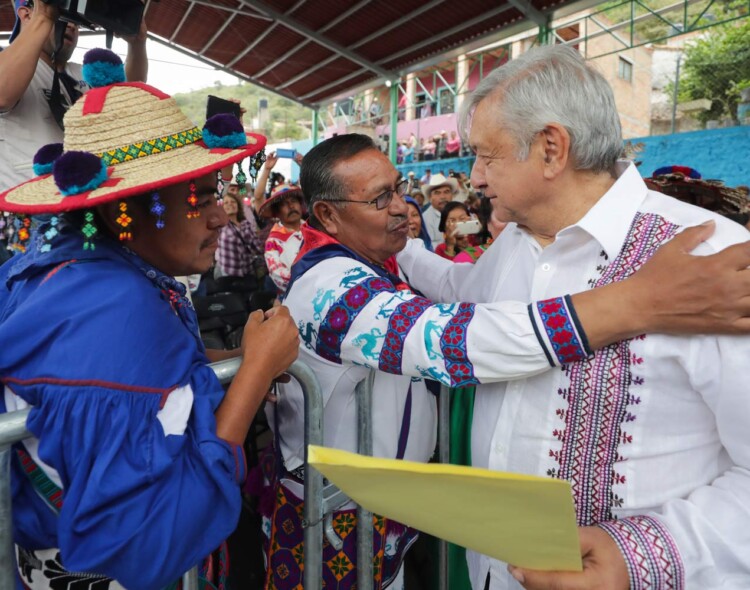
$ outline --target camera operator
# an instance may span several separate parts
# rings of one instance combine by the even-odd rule
[[[78,42],[78,26],[70,23],[66,25],[61,47],[56,49],[55,30],[59,15],[58,7],[40,0],[15,0],[16,22],[10,38],[10,45],[0,53],[0,192],[33,177],[32,160],[37,150],[44,145],[63,141],[62,116],[67,109],[88,87],[82,79],[81,65],[68,62]],[[146,50],[146,25],[142,21],[138,34],[131,37],[124,37],[128,45],[128,54],[125,66],[127,79],[131,81],[146,81],[148,66]]]

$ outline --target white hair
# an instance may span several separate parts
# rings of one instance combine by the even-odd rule
[[[462,138],[466,141],[473,113],[480,102],[491,94],[499,93],[501,98],[497,115],[500,123],[513,137],[518,148],[517,159],[525,160],[535,137],[547,124],[555,122],[564,126],[571,136],[570,155],[576,169],[597,172],[611,171],[622,152],[622,138],[620,122],[611,87],[600,73],[588,65],[576,50],[565,45],[536,47],[496,69],[483,79],[462,106],[459,116],[459,128]]]

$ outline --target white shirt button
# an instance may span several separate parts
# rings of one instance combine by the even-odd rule
[[[541,267],[544,272],[548,271],[551,269],[551,265],[547,263],[544,263]]]
[[[504,446],[501,444],[500,443],[496,443],[494,446],[495,452],[499,454],[502,454],[504,451]]]

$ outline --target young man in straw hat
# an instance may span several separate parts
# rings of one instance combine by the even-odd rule
[[[245,134],[237,119],[223,115],[210,119],[202,129],[193,126],[171,97],[146,84],[121,82],[90,90],[66,113],[65,143],[42,148],[34,158],[39,177],[0,194],[0,211],[52,214],[37,244],[0,268],[0,377],[3,387],[0,412],[32,407],[27,426],[34,436],[16,447],[12,467],[14,536],[17,548],[19,588],[75,588],[159,590],[212,553],[235,528],[241,506],[239,483],[246,477],[242,442],[270,382],[296,358],[298,335],[285,307],[269,318],[256,311],[245,326],[241,366],[226,395],[211,368],[198,332],[196,316],[174,276],[202,273],[210,268],[227,215],[215,199],[218,170],[241,160],[260,157],[265,137]],[[83,65],[117,70],[116,55],[104,51]]]
[[[423,215],[427,230],[434,247],[436,247],[444,242],[443,234],[439,229],[441,214],[443,209],[447,203],[454,199],[458,190],[458,184],[455,178],[449,177],[446,178],[443,174],[438,173],[431,176],[428,183],[422,186],[422,190],[426,198],[430,201],[430,205],[424,210]]]
[[[325,400],[325,446],[356,451],[357,421],[354,394],[356,384],[375,368],[372,411],[373,455],[426,462],[434,451],[437,412],[435,399],[426,389],[424,379],[438,380],[450,386],[502,381],[537,374],[555,373],[561,365],[588,358],[592,348],[654,330],[683,331],[687,329],[737,329],[732,313],[730,322],[707,323],[691,312],[706,308],[698,301],[714,293],[721,309],[729,302],[725,288],[732,287],[732,305],[749,313],[742,296],[750,290],[746,274],[736,272],[750,262],[748,247],[709,260],[690,257],[684,253],[708,233],[704,227],[677,238],[631,279],[571,297],[556,295],[536,305],[507,300],[478,305],[471,303],[434,303],[415,292],[396,275],[392,256],[406,247],[408,228],[407,205],[404,199],[406,182],[368,136],[353,134],[330,138],[310,150],[303,161],[300,178],[311,221],[301,229],[305,239],[284,300],[301,330],[300,358],[318,374]],[[302,574],[302,523],[304,444],[301,431],[304,419],[302,392],[294,382],[285,385],[268,423],[274,424],[276,449],[283,464],[266,471],[273,483],[274,512],[265,515],[269,546],[267,587],[279,590],[299,587]],[[323,550],[323,576],[326,587],[344,590],[356,584],[356,519],[352,505],[333,514],[333,529],[344,541],[340,550],[327,543]],[[415,537],[415,531],[380,516],[375,520],[374,553],[377,586],[399,588],[402,557]]]

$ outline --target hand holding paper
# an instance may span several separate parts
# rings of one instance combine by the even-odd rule
[[[310,445],[308,449],[308,461],[334,484],[366,509],[439,537],[520,567],[539,570],[581,571],[581,554],[570,486],[566,481],[492,471],[461,466],[422,463],[366,457],[343,451]]]
[[[596,590],[602,588],[613,590],[628,590],[630,583],[628,570],[621,552],[614,540],[601,528],[593,526],[579,528],[581,551],[583,558],[583,572],[546,572],[520,569],[512,566],[508,568],[513,577],[523,585],[526,590]]]

